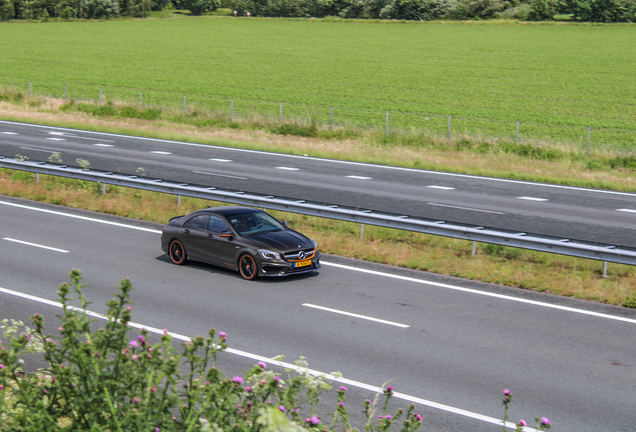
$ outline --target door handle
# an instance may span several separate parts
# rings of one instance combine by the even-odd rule
[[[211,234],[207,234],[208,239],[209,238],[213,238],[213,235]]]
[[[185,229],[184,232],[185,234],[189,234],[190,232],[190,230],[189,229]]]

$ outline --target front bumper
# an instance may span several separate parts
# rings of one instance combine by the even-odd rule
[[[264,261],[260,263],[259,270],[259,276],[270,277],[279,277],[306,273],[318,270],[321,268],[320,261],[321,256],[319,255],[310,260],[312,261],[310,265],[298,268],[294,267],[294,263],[278,260]]]

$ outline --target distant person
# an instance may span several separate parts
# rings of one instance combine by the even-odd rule
[[[245,10],[243,13],[243,17],[246,17],[247,16],[247,12]]]
[[[251,15],[249,11],[247,13],[247,17],[250,17]]]
[[[234,17],[237,17],[237,12],[235,9],[233,12]]]

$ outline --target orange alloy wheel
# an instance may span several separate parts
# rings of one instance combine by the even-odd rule
[[[252,280],[256,278],[258,271],[257,265],[255,261],[252,256],[245,254],[240,258],[239,265],[240,272],[243,277],[248,280]]]
[[[184,248],[182,244],[177,240],[173,240],[170,244],[169,251],[169,255],[174,264],[180,265],[184,264],[186,260],[186,253]]]

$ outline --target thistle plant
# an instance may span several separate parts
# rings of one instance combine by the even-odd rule
[[[285,377],[268,369],[267,363],[260,362],[240,375],[225,378],[215,365],[219,354],[227,348],[227,335],[212,328],[205,336],[197,336],[183,343],[180,350],[175,348],[170,333],[166,330],[158,337],[144,330],[133,335],[130,293],[133,288],[129,279],[122,280],[114,298],[107,302],[106,324],[95,330],[96,320],[90,317],[87,308],[90,304],[84,296],[81,271],[71,270],[69,283],[62,284],[57,291],[63,311],[58,316],[61,324],[56,335],[46,335],[44,318],[38,313],[31,317],[34,328],[19,333],[20,322],[4,322],[5,343],[0,348],[0,428],[3,432],[76,431],[106,432],[143,431],[205,431],[297,431],[354,430],[348,419],[345,386],[338,390],[337,404],[330,423],[321,419],[320,396],[331,387],[325,376],[313,376],[304,357],[296,362],[297,370],[287,370]],[[385,399],[381,418],[377,425],[368,421],[366,431],[385,431],[397,426],[398,421],[403,415],[402,432],[413,431],[421,425],[421,415],[413,413],[414,407],[387,415],[388,403],[393,394],[390,386],[382,393]],[[20,362],[22,353],[41,352],[48,365],[45,369],[25,373]]]

